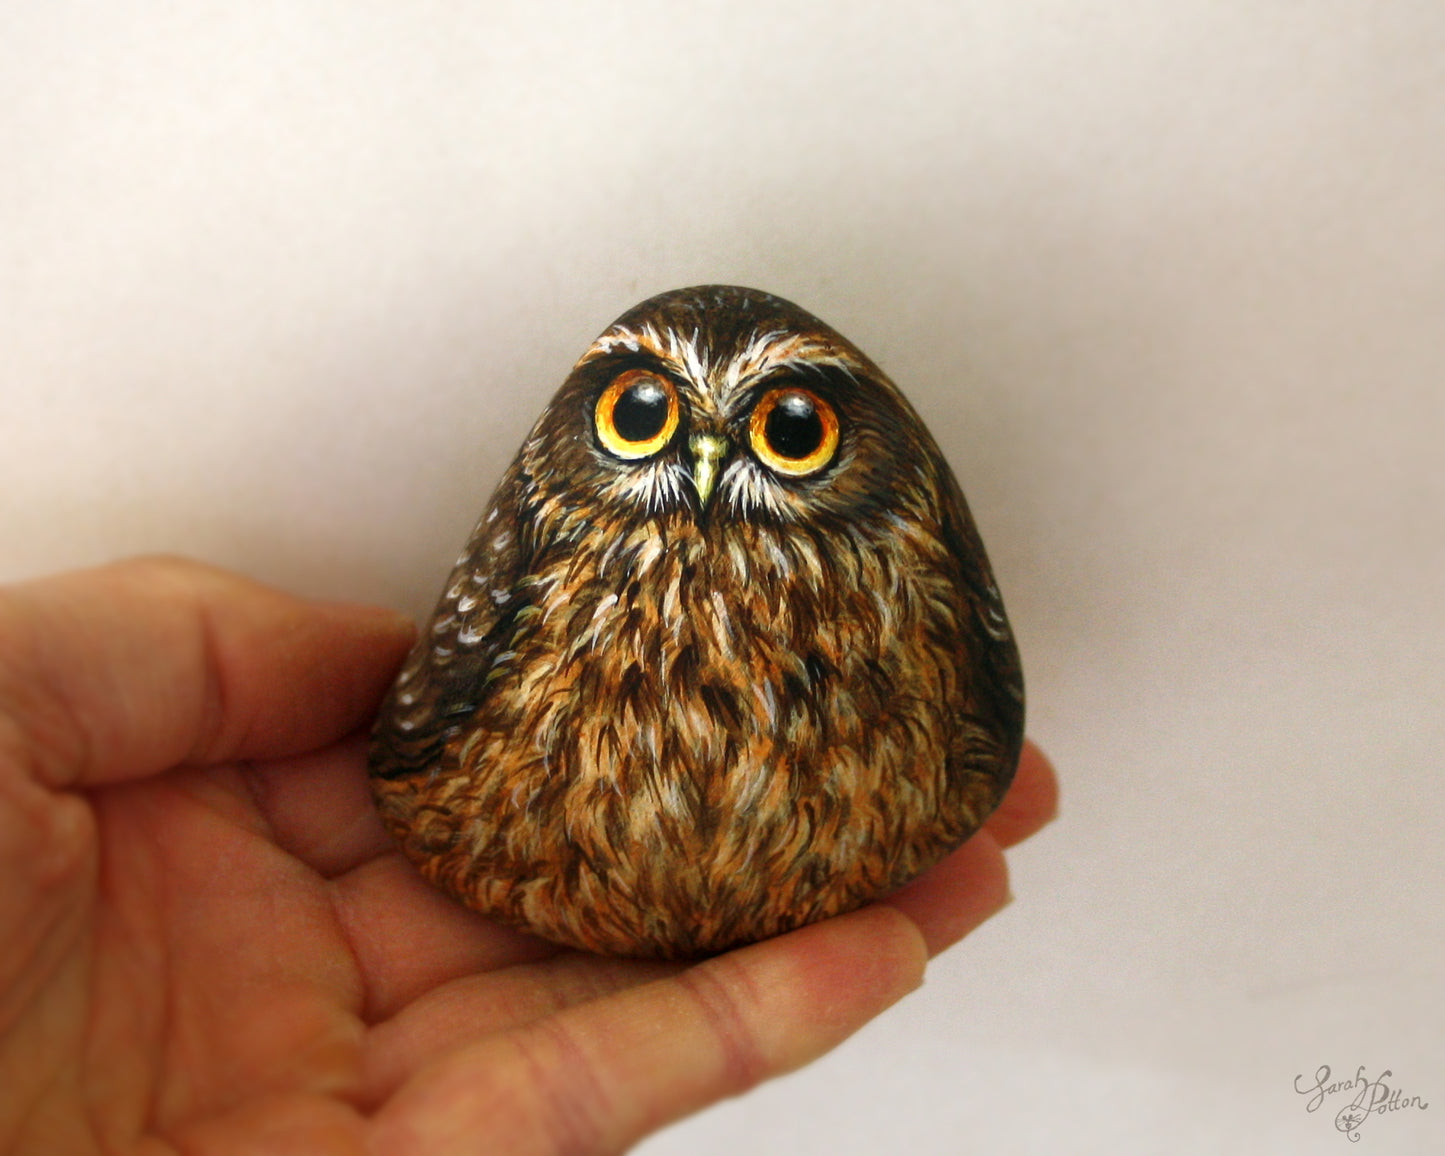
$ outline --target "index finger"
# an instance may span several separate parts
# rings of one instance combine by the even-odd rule
[[[40,781],[53,788],[92,785],[143,776],[181,765],[278,756],[311,750],[343,736],[366,721],[404,656],[413,633],[410,621],[387,609],[308,602],[209,566],[176,559],[140,559],[0,589],[0,754],[20,759]]]
[[[479,1150],[514,1152],[619,1152],[668,1122],[800,1066],[831,1048],[920,983],[927,952],[919,930],[894,908],[872,906],[704,961],[675,975],[580,1003],[510,1031],[494,1032],[421,1066],[372,1118],[372,1150],[401,1155]]]

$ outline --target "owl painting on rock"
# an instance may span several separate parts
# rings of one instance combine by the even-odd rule
[[[584,354],[524,442],[452,573],[438,607],[381,711],[371,751],[372,782],[384,822],[429,879],[477,910],[561,943],[614,955],[684,958],[713,953],[854,908],[908,882],[968,837],[998,803],[1012,776],[1022,743],[1023,701],[1019,658],[984,551],[960,491],[936,445],[895,385],[847,340],[795,305],[755,290],[710,285],[661,294],[624,313]]]

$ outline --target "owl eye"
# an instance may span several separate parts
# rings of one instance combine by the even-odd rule
[[[598,437],[604,447],[615,456],[628,460],[636,460],[652,456],[667,445],[678,425],[679,405],[674,387],[668,380],[645,370],[632,370],[623,373],[613,380],[598,400],[595,411],[595,424]]]
[[[752,412],[749,430],[753,451],[763,463],[776,472],[790,477],[802,477],[818,472],[832,461],[839,442],[839,423],[835,410],[826,400],[803,388],[786,388],[771,391],[763,396]]]

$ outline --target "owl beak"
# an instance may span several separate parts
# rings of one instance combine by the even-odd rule
[[[690,438],[688,444],[693,461],[693,482],[698,495],[700,509],[705,509],[714,490],[721,465],[730,446],[725,436],[710,434],[697,434]]]

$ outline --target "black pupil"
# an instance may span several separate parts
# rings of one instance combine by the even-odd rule
[[[795,460],[804,459],[817,450],[824,440],[824,426],[813,400],[802,393],[789,393],[780,398],[769,413],[765,425],[766,437],[770,447],[781,457]]]
[[[660,383],[653,379],[644,379],[627,388],[617,399],[612,416],[614,428],[623,439],[630,442],[644,442],[656,436],[663,428],[668,417],[669,405],[667,393]]]

